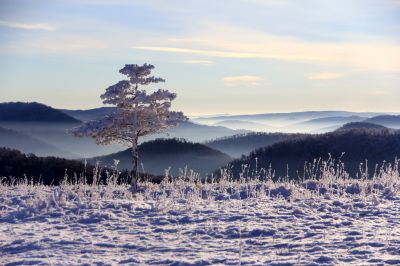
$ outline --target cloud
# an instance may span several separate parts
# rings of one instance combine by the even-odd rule
[[[209,60],[184,60],[186,61],[182,61],[186,64],[194,64],[205,65],[209,65],[213,64],[213,61]]]
[[[154,46],[135,46],[134,49],[153,51],[162,52],[179,53],[199,55],[215,57],[229,58],[260,59],[271,59],[292,60],[307,61],[320,60],[324,59],[311,56],[303,55],[299,55],[264,53],[232,51],[214,50],[200,49],[184,48],[176,47]]]
[[[278,35],[274,35],[247,28],[234,27],[221,25],[217,28],[211,25],[206,24],[201,27],[202,31],[182,36],[170,36],[163,39],[157,43],[152,42],[152,45],[147,45],[145,41],[141,45],[137,45],[131,48],[147,51],[169,53],[175,53],[225,58],[246,59],[276,60],[351,67],[355,69],[396,72],[400,72],[400,46],[392,40],[382,37],[373,36],[361,37],[344,41],[329,42],[323,41],[310,41],[297,38]]]
[[[340,78],[345,76],[346,75],[342,73],[332,72],[319,72],[321,73],[316,73],[308,75],[307,78],[307,79],[312,80],[331,80]]]
[[[28,23],[12,22],[8,21],[0,20],[0,27],[5,27],[21,29],[30,30],[40,30],[53,31],[57,29],[57,28],[53,26],[46,23]]]
[[[259,81],[263,80],[262,79],[261,77],[255,76],[244,75],[242,76],[231,76],[223,77],[223,81],[224,85],[229,86],[247,86],[245,85],[255,86],[259,85]]]

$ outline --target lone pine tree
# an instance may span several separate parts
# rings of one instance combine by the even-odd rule
[[[107,88],[105,93],[100,96],[104,104],[110,104],[116,106],[116,111],[98,120],[89,121],[71,130],[72,134],[79,137],[89,136],[94,138],[98,144],[107,145],[113,143],[118,143],[131,147],[132,153],[133,167],[131,173],[131,178],[132,191],[136,193],[139,174],[138,163],[139,165],[139,158],[138,141],[140,137],[155,133],[159,133],[172,126],[176,125],[181,121],[187,120],[187,117],[181,112],[170,111],[171,103],[176,97],[177,94],[161,89],[149,94],[143,89],[139,87],[154,83],[165,82],[162,78],[151,76],[151,70],[155,68],[152,64],[145,64],[141,66],[134,64],[126,64],[119,72],[124,75],[129,79],[119,81],[118,83]]]

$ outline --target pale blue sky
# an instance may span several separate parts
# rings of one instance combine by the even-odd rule
[[[228,113],[251,113],[338,109],[354,111],[400,111],[400,0],[306,0],[302,1],[276,0],[185,1],[85,0],[0,0],[0,101],[37,101],[61,108],[83,109],[101,106],[99,96],[105,88],[123,78],[117,71],[126,63],[151,63],[156,66],[155,75],[165,78],[167,82],[160,86],[179,93],[173,107],[190,115]]]

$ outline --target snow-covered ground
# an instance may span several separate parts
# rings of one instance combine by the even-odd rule
[[[117,264],[138,265],[156,264],[163,265],[334,265],[400,264],[400,180],[398,172],[391,171],[371,180],[352,180],[328,176],[319,181],[305,181],[300,183],[242,180],[235,182],[225,179],[218,183],[197,183],[193,180],[184,181],[180,179],[158,185],[147,183],[140,184],[142,191],[133,198],[127,185],[94,186],[65,184],[59,187],[32,186],[26,183],[15,186],[0,186],[0,265],[30,265],[34,264],[53,265],[113,265]]]

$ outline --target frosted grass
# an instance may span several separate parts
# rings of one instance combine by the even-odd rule
[[[272,173],[261,175],[262,170],[253,172],[253,177],[242,173],[239,179],[232,179],[226,170],[220,179],[212,178],[202,179],[195,173],[183,170],[181,176],[174,178],[166,178],[160,185],[145,181],[139,184],[139,193],[132,195],[128,184],[117,184],[115,175],[109,176],[108,185],[95,184],[90,185],[82,181],[72,183],[65,181],[59,186],[46,186],[31,183],[27,180],[11,184],[3,181],[0,186],[0,264],[9,265],[32,264],[55,265],[87,264],[110,265],[118,264],[139,265],[157,264],[162,265],[324,265],[345,264],[363,265],[370,264],[400,264],[400,176],[397,161],[393,164],[386,164],[376,170],[374,176],[370,177],[364,172],[356,179],[350,178],[342,168],[332,163],[324,163],[310,171],[307,179],[295,182],[285,179],[275,182],[271,181]]]

